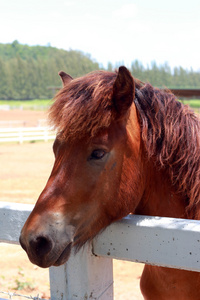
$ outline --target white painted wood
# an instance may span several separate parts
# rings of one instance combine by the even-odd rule
[[[200,221],[168,218],[130,215],[120,221],[112,224],[100,235],[93,241],[93,250],[96,255],[104,256],[108,256],[115,258],[140,262],[148,264],[195,271],[200,272]]]
[[[113,298],[112,258],[135,261],[162,266],[191,270],[200,272],[200,221],[143,216],[128,216],[122,220],[112,224],[101,234],[93,240],[92,245],[87,245],[81,250],[76,255],[72,254],[68,262],[63,266],[50,268],[50,280],[51,296],[52,300],[83,300],[90,299],[109,300]],[[18,243],[19,234],[24,223],[33,208],[33,205],[0,202],[0,241],[5,242]]]
[[[174,267],[189,270],[200,271],[200,222],[195,220],[190,220],[167,218],[140,216],[136,216],[130,215],[106,228],[93,242],[93,250],[96,255],[135,261],[169,267]],[[18,238],[22,227],[34,205],[19,204],[0,202],[0,241],[5,241],[13,243],[18,243]]]
[[[113,271],[112,260],[111,258],[97,257],[93,255],[91,249],[91,245],[86,245],[83,249],[79,251],[76,255],[72,254],[68,262],[64,265],[58,268],[56,267],[50,267],[50,274],[51,298],[53,300],[83,300],[90,299],[109,300],[113,299]]]
[[[73,253],[68,261],[64,266],[50,268],[50,279],[51,299],[54,300],[74,300],[72,299],[81,300],[92,299],[107,300],[113,299],[113,278],[112,259],[110,258],[98,257],[92,254],[91,245],[87,245],[75,255]],[[20,232],[22,227],[33,208],[33,205],[19,204],[16,203],[0,202],[0,242],[7,242],[15,244],[18,244]]]
[[[18,244],[19,242],[19,236],[22,228],[25,222],[33,208],[33,205],[27,204],[12,203],[6,202],[0,202],[0,242],[5,242],[9,243]]]
[[[50,140],[55,139],[56,136],[54,132],[48,127],[20,127],[18,128],[0,128],[0,142],[18,142],[23,143],[24,141],[41,140],[47,141]]]

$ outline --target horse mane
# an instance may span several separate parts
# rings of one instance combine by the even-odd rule
[[[198,217],[198,211],[200,208],[200,122],[196,115],[186,106],[179,102],[173,94],[169,91],[160,90],[152,87],[149,83],[136,90],[136,95],[135,102],[138,112],[141,125],[141,132],[143,141],[149,158],[154,158],[158,167],[163,168],[168,171],[172,184],[177,192],[180,193],[187,204],[186,211],[188,217],[193,218]]]

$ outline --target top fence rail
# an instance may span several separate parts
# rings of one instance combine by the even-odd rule
[[[17,142],[22,143],[26,141],[34,141],[41,140],[46,141],[50,140],[55,139],[56,134],[48,127],[21,127],[17,128],[0,128],[0,143],[7,142]]]
[[[190,220],[145,216],[130,215],[125,218],[110,225],[99,235],[93,240],[92,244],[86,244],[84,248],[75,255],[72,253],[68,262],[64,266],[50,268],[50,278],[51,300],[78,300],[90,299],[109,300],[113,299],[112,258],[139,262],[166,267],[196,271],[200,272],[200,261],[199,257],[200,249],[200,222],[196,220]],[[29,205],[4,202],[0,202],[0,217],[1,223],[0,238],[0,242],[19,243],[19,237],[20,231],[33,206]]]

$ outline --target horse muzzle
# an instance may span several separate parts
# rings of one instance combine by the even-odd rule
[[[68,259],[70,255],[73,243],[74,232],[75,230],[74,226],[67,224],[62,224],[62,222],[56,222],[52,218],[48,218],[48,222],[42,223],[40,219],[33,223],[29,219],[31,216],[31,214],[27,221],[22,229],[19,241],[23,249],[26,251],[29,258],[32,263],[38,265],[39,267],[46,268],[52,266],[58,266],[64,264]]]
[[[19,240],[22,247],[27,253],[28,256],[31,262],[43,268],[47,268],[51,266],[59,266],[65,263],[68,259],[70,255],[72,246],[72,242],[71,241],[67,243],[61,247],[60,245],[56,245],[55,243],[50,237],[46,236],[37,236],[32,238],[27,242],[22,233]]]

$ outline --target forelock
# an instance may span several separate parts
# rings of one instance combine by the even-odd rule
[[[83,137],[92,138],[99,131],[104,128],[108,128],[112,121],[113,109],[112,97],[113,93],[113,84],[116,78],[116,73],[102,71],[91,73],[83,77],[72,80],[68,85],[59,91],[54,100],[54,103],[50,109],[49,114],[50,124],[53,125],[59,134],[59,136],[66,140],[71,139],[78,139]]]

